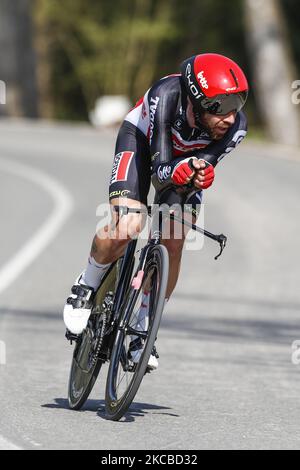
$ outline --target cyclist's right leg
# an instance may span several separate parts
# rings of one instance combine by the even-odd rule
[[[75,334],[79,334],[86,326],[92,307],[94,295],[101,282],[102,277],[112,262],[122,256],[131,238],[140,232],[146,219],[146,215],[131,213],[119,217],[113,206],[121,205],[139,209],[147,204],[147,197],[150,185],[150,158],[148,145],[145,135],[131,124],[125,121],[121,127],[118,136],[109,189],[109,195],[112,219],[110,224],[98,231],[93,240],[91,252],[86,269],[77,279],[72,288],[72,294],[67,300],[64,310],[64,318],[67,328]]]
[[[142,230],[147,218],[146,214],[129,213],[119,218],[119,217],[113,206],[121,205],[139,209],[147,207],[147,196],[149,191],[151,178],[151,172],[150,168],[151,164],[148,141],[143,133],[129,122],[124,121],[119,132],[116,144],[115,155],[113,163],[109,189],[109,197],[111,206],[112,222],[97,233],[93,241],[90,255],[96,268],[100,265],[99,270],[107,268],[114,261],[123,255],[129,241],[132,238]],[[91,276],[84,276],[86,283],[90,285],[89,281],[93,281],[93,270],[91,270]],[[96,274],[95,282],[98,280]]]
[[[116,198],[111,201],[111,210],[112,218],[111,223],[99,230],[94,237],[90,254],[86,268],[76,280],[73,286],[64,308],[64,319],[67,329],[74,334],[80,334],[86,326],[92,307],[95,293],[98,288],[105,273],[111,264],[123,255],[130,240],[142,231],[145,217],[141,214],[130,213],[119,217],[113,207],[117,205],[123,205],[132,208],[142,208],[143,204],[135,200],[124,198]]]
[[[111,223],[100,229],[96,234],[93,240],[90,254],[98,264],[109,264],[113,262],[123,255],[126,248],[130,240],[137,235],[143,230],[145,224],[146,218],[143,214],[133,213],[129,213],[120,217],[114,209],[115,206],[126,206],[130,208],[140,209],[147,208],[144,204],[137,200],[119,197],[121,198],[115,198],[110,201],[112,218]]]

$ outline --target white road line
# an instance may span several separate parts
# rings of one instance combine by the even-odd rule
[[[55,237],[71,213],[73,208],[73,203],[71,195],[55,180],[40,170],[28,165],[2,158],[0,158],[0,170],[17,175],[38,185],[50,195],[54,202],[54,209],[48,218],[31,238],[5,265],[0,268],[0,294],[9,287],[42,252],[46,247]]]
[[[0,436],[0,450],[23,450],[19,447],[15,446],[15,445],[8,441],[4,438]]]
[[[50,195],[54,203],[54,209],[47,219],[31,238],[5,265],[0,268],[0,295],[18,278],[43,251],[46,247],[55,237],[73,210],[73,201],[71,196],[59,183],[42,171],[31,166],[0,157],[0,170],[15,175],[19,176],[39,186]],[[17,450],[22,448],[16,446],[0,435],[0,449]]]

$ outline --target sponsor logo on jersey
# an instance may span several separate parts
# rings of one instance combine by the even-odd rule
[[[162,167],[160,166],[157,171],[157,174],[159,182],[161,183],[168,179],[170,176],[172,171],[172,167],[170,166],[166,166]]]
[[[158,103],[160,99],[161,98],[157,97],[155,99],[151,97],[150,102],[150,139],[150,143],[151,145],[153,134],[154,124],[155,114],[157,109]]]
[[[202,71],[197,74],[197,77],[200,83],[202,88],[208,89],[208,84],[206,79],[204,75],[204,71]]]
[[[208,132],[206,131],[202,131],[198,137],[198,139],[205,138],[203,137],[210,138],[210,136]]]
[[[180,130],[182,129],[183,125],[183,121],[180,119],[178,119],[176,120],[174,125],[175,129]]]
[[[154,162],[160,154],[160,152],[156,152],[155,154],[151,156],[151,162]]]
[[[114,191],[109,194],[109,198],[118,197],[127,197],[130,193],[130,191],[128,190],[120,190],[118,191]]]
[[[118,181],[126,181],[127,179],[129,167],[134,154],[134,152],[126,151],[125,152],[121,152],[116,155],[114,159],[110,183],[111,184]]]

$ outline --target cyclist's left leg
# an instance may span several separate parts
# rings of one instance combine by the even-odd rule
[[[190,229],[176,221],[169,221],[170,225],[163,235],[161,242],[167,248],[169,255],[169,275],[167,292],[166,297],[168,300],[174,290],[178,280],[181,265],[182,253],[186,237]],[[163,203],[175,208],[178,208],[179,215],[190,222],[195,223],[200,213],[200,207],[202,200],[202,191],[194,191],[187,195],[178,194],[174,188],[172,188],[156,198],[161,204]]]
[[[166,301],[168,300],[176,285],[179,276],[182,252],[186,236],[190,230],[177,221],[172,221],[167,217],[163,225],[163,230],[161,242],[168,250],[169,258],[169,272],[168,285],[166,295]],[[201,201],[201,191],[194,191],[187,195],[178,194],[174,188],[168,188],[162,192],[156,194],[154,203],[161,205],[165,204],[177,213],[176,215],[182,216],[190,222],[195,223],[199,214]],[[147,330],[148,312],[149,293],[144,291],[140,309],[137,316],[137,324],[136,328],[142,330]],[[131,349],[133,350],[132,355],[134,362],[138,362],[142,352],[140,344],[140,338],[134,336],[132,339]],[[155,348],[151,355],[148,366],[152,369],[158,368],[158,355]],[[135,342],[137,343],[135,352]]]

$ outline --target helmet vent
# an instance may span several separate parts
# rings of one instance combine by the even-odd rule
[[[230,68],[230,72],[233,77],[234,81],[235,81],[236,87],[239,87],[239,84],[236,76],[233,70],[231,69]]]

